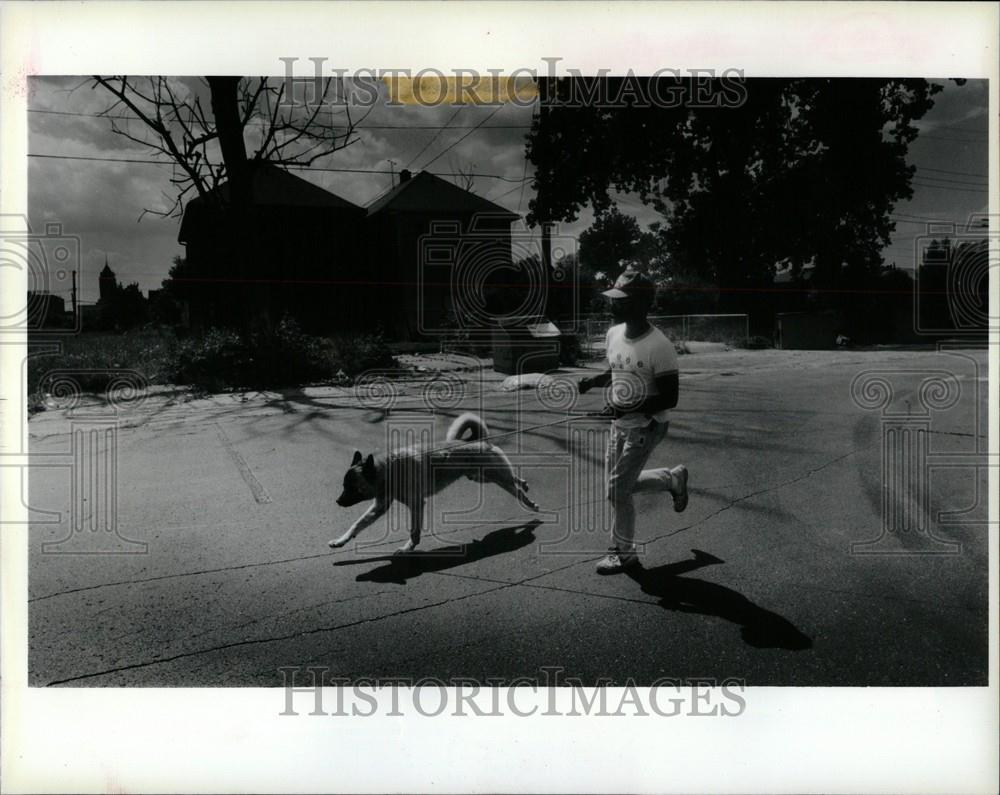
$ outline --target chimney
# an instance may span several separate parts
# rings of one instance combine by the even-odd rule
[[[399,182],[401,184],[408,182],[412,176],[411,172],[407,169],[403,169],[400,173]]]

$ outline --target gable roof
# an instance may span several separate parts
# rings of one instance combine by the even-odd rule
[[[262,163],[253,168],[251,182],[253,204],[258,207],[305,207],[350,210],[362,213],[362,208],[279,167],[268,163]],[[207,210],[205,199],[199,196],[190,200],[185,207],[178,238],[179,242],[185,243],[201,220],[200,216]],[[212,190],[209,194],[217,194],[225,204],[229,202],[230,189],[227,180]]]
[[[439,212],[465,214],[486,213],[509,217],[512,221],[520,217],[504,208],[433,174],[422,171],[397,185],[387,193],[370,204],[366,209],[369,217],[384,211],[411,212]]]
[[[361,209],[360,207],[281,168],[268,163],[262,163],[252,169],[252,189],[253,203],[258,206],[328,207],[348,209]],[[226,202],[229,198],[229,185],[228,181],[216,187],[211,193],[217,193]],[[200,196],[189,201],[187,206],[204,201]]]

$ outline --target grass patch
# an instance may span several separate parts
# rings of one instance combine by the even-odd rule
[[[136,371],[147,383],[188,385],[205,392],[298,386],[316,383],[347,383],[355,376],[367,370],[395,368],[396,362],[381,335],[362,334],[342,335],[329,338],[305,335],[292,320],[284,320],[271,332],[242,334],[229,330],[213,329],[199,336],[178,338],[170,330],[150,328],[121,334],[105,333],[86,333],[61,339],[61,350],[30,357],[28,364],[29,405],[40,406],[48,383],[62,370],[81,392],[103,392],[123,370]]]
[[[171,351],[175,341],[171,331],[144,329],[121,334],[93,332],[56,338],[61,349],[52,353],[41,352],[28,358],[27,391],[30,398],[38,397],[49,381],[63,371],[77,383],[81,392],[103,392],[113,378],[123,370],[131,370],[139,373],[148,383],[162,383],[169,370]],[[29,352],[38,350],[38,338],[28,337]]]

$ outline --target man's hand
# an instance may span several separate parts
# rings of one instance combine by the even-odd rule
[[[598,387],[598,388],[606,386],[612,382],[612,370],[609,369],[604,372],[592,377],[582,377],[577,383],[579,393],[584,394],[593,388]]]
[[[606,404],[602,410],[596,416],[612,419],[617,419],[623,416],[626,412],[610,404]]]

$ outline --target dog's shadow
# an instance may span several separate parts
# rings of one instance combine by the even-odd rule
[[[525,524],[501,528],[489,533],[482,538],[468,543],[448,546],[426,551],[416,551],[405,554],[387,555],[335,562],[333,566],[345,566],[381,562],[385,564],[358,575],[356,581],[363,582],[390,583],[404,585],[410,580],[425,573],[437,572],[479,561],[493,556],[515,551],[535,542],[535,530],[542,522],[537,519]]]
[[[633,567],[627,571],[628,576],[640,585],[642,592],[659,598],[659,605],[665,609],[716,616],[740,625],[742,638],[747,644],[756,648],[779,648],[798,651],[811,648],[812,641],[785,618],[755,604],[738,592],[712,582],[679,576],[705,566],[724,563],[721,559],[699,550],[692,550],[695,558],[651,568]]]

